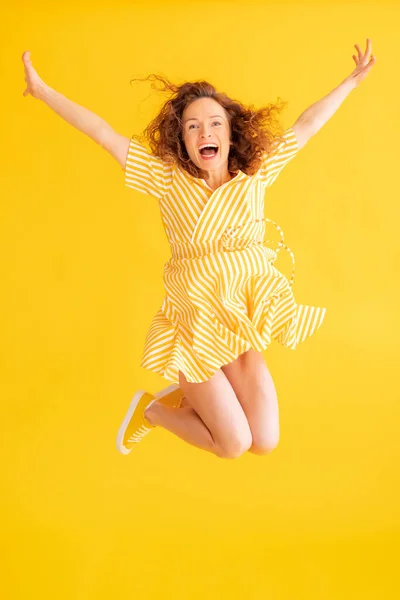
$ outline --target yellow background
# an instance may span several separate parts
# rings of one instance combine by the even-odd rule
[[[395,599],[399,597],[399,458],[399,153],[398,50],[399,5],[371,3],[164,2],[81,2],[15,2],[2,9],[1,186],[2,293],[1,298],[1,548],[1,595],[6,599],[108,600],[113,598],[247,600]],[[264,354],[279,393],[282,438],[277,449],[266,458],[247,454],[234,461],[217,459],[159,428],[126,458],[114,448],[117,431],[135,389],[156,390],[170,383],[139,366],[146,331],[163,298],[162,267],[170,254],[155,199],[124,187],[121,166],[91,140],[66,123],[40,101],[22,95],[25,87],[21,54],[28,49],[39,75],[53,88],[100,115],[125,136],[141,132],[167,97],[152,91],[149,83],[130,84],[130,79],[157,72],[176,82],[205,78],[232,97],[258,107],[281,98],[290,102],[280,118],[288,128],[309,105],[326,95],[353,70],[356,42],[364,49],[369,36],[378,61],[367,78],[290,164],[266,194],[266,215],[279,223],[296,257],[295,293],[298,302],[328,307],[324,326],[294,352],[274,343]],[[290,275],[290,257],[283,251],[276,266]]]

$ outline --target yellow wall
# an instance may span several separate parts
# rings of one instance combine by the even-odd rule
[[[2,594],[5,599],[110,600],[115,598],[245,600],[398,599],[400,590],[395,574],[399,545],[399,282],[399,170],[398,33],[400,9],[393,4],[186,2],[81,2],[13,2],[4,9],[1,42],[2,69],[1,222],[1,427]],[[179,83],[204,77],[235,98],[259,106],[281,98],[290,102],[281,119],[289,127],[304,109],[336,87],[355,67],[352,56],[356,42],[364,49],[369,36],[378,61],[368,77],[282,173],[266,197],[266,216],[279,222],[297,259],[295,292],[298,302],[328,307],[324,326],[294,352],[275,344],[264,353],[280,398],[281,442],[267,458],[247,454],[234,461],[215,459],[159,428],[126,458],[115,451],[115,436],[133,392],[140,387],[153,391],[169,383],[139,366],[145,334],[163,298],[162,267],[169,254],[156,200],[124,187],[121,166],[91,140],[75,130],[39,101],[24,97],[23,50],[30,50],[34,66],[49,85],[100,115],[125,136],[141,132],[167,97],[151,92],[150,83],[129,84],[130,79],[158,71]],[[283,252],[277,264],[288,276],[291,272],[289,256]]]

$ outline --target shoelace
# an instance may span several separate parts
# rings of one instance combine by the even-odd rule
[[[146,434],[147,435],[151,430],[151,428],[149,428],[144,425],[142,425],[135,433],[131,435],[127,441],[127,443],[136,442],[140,442]]]

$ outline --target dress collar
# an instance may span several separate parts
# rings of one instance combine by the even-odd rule
[[[178,167],[179,171],[185,175],[189,179],[197,183],[209,191],[214,192],[223,186],[237,181],[247,176],[240,169],[233,178],[222,184],[214,191],[203,178],[199,178],[194,176],[190,174],[186,171]]]

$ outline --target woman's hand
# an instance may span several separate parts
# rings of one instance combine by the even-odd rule
[[[376,57],[371,54],[372,45],[371,44],[371,40],[367,38],[367,47],[364,56],[360,48],[356,43],[355,47],[358,53],[358,58],[354,54],[352,57],[357,65],[354,71],[350,74],[349,78],[354,85],[354,87],[358,86],[361,82],[368,74],[371,68],[376,62]]]
[[[25,51],[22,56],[22,60],[24,64],[25,72],[25,82],[28,84],[22,96],[26,96],[30,94],[36,99],[40,99],[41,95],[41,91],[44,89],[45,85],[44,81],[40,78],[33,66],[30,57],[30,51]]]

